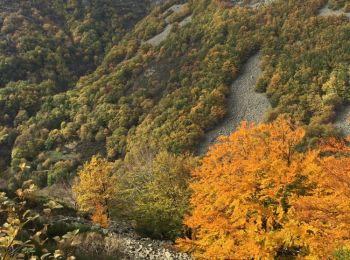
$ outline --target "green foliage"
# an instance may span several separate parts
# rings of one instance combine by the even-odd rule
[[[48,175],[48,184],[51,185],[55,183],[63,182],[71,179],[71,174],[74,170],[75,167],[74,162],[75,161],[69,160],[65,161],[60,161],[54,164],[54,166],[49,170]]]
[[[79,77],[92,71],[101,63],[105,54],[113,45],[118,43],[136,22],[146,15],[150,2],[137,0],[127,1],[113,1],[109,0],[97,1],[69,1],[55,0],[50,2],[44,1],[11,1],[5,0],[0,3],[0,108],[2,112],[0,118],[0,133],[7,131],[6,135],[2,135],[0,152],[1,158],[0,167],[6,169],[12,159],[11,171],[18,172],[18,165],[24,161],[35,161],[30,171],[34,180],[39,178],[42,185],[43,178],[34,173],[42,174],[43,162],[37,159],[40,152],[53,150],[60,146],[64,145],[67,140],[76,137],[76,131],[81,126],[76,126],[70,122],[64,123],[69,117],[72,108],[65,93],[75,85]],[[50,167],[49,183],[62,180],[56,177],[57,167],[53,165],[45,165]],[[100,131],[96,137],[97,141],[102,142],[105,136]],[[74,170],[68,169],[71,174]],[[63,125],[65,129],[61,131]]]
[[[140,231],[154,237],[171,239],[182,234],[182,217],[188,210],[188,171],[194,163],[189,153],[195,153],[204,135],[225,117],[230,84],[236,79],[242,66],[248,58],[259,50],[262,54],[262,75],[256,87],[257,92],[266,92],[273,107],[267,118],[272,120],[285,113],[306,127],[310,138],[334,133],[333,122],[338,108],[350,102],[350,45],[349,21],[343,17],[317,17],[319,9],[326,4],[327,0],[310,0],[306,6],[303,0],[278,1],[264,8],[233,7],[220,1],[196,0],[189,1],[178,14],[167,11],[173,4],[183,2],[172,0],[154,7],[148,14],[150,2],[140,0],[73,0],[33,1],[5,0],[0,3],[0,129],[0,169],[11,175],[10,187],[15,188],[24,180],[30,178],[41,186],[70,181],[79,167],[97,153],[111,161],[118,159],[120,163],[119,175],[120,193],[115,199],[115,216],[135,221]],[[157,47],[144,42],[163,31],[169,22],[172,28],[166,40]],[[330,8],[350,8],[346,1],[329,0]],[[180,27],[181,20],[191,15],[193,22]],[[52,232],[67,228],[56,224]]]
[[[337,250],[336,250],[333,255],[336,260],[345,260],[350,259],[350,250],[347,248],[341,248]]]
[[[269,36],[269,41],[264,44],[264,54],[263,62],[264,66],[263,79],[267,83],[266,92],[271,101],[273,108],[270,114],[271,121],[279,114],[284,113],[307,126],[311,136],[331,133],[330,123],[335,119],[335,113],[340,106],[349,102],[348,92],[349,84],[348,58],[350,54],[348,43],[348,20],[334,17],[313,17],[325,1],[315,1],[299,13],[288,5],[282,6],[288,12],[298,14],[294,16],[288,16],[279,34]],[[301,26],[305,29],[300,30]]]
[[[53,223],[48,227],[47,234],[50,237],[62,236],[69,232],[71,232],[75,230],[79,230],[79,232],[84,233],[90,231],[91,231],[91,226],[87,224],[77,223],[69,223],[62,221],[58,221]]]
[[[330,0],[328,1],[330,8],[331,8],[336,10],[341,8],[345,6],[347,1],[345,0]]]
[[[39,214],[36,214],[29,209],[28,208],[27,201],[36,189],[30,180],[23,184],[22,188],[16,191],[16,197],[13,201],[7,197],[5,193],[0,193],[0,249],[0,256],[2,260],[21,259],[34,258],[41,257],[41,259],[51,258],[54,259],[74,259],[72,255],[67,255],[57,246],[56,246],[51,253],[48,249],[49,239],[47,235],[48,224],[44,224],[39,230],[35,225],[33,226],[35,220],[39,218]],[[79,230],[73,230],[72,232],[64,233],[62,237],[56,236],[54,239],[58,245],[71,241],[78,234]],[[58,203],[50,200],[45,206],[42,215],[49,215],[53,210],[62,208],[63,206]]]
[[[190,176],[190,171],[194,165],[194,159],[186,155],[177,156],[165,151],[156,152],[149,148],[144,148],[140,149],[134,149],[127,157],[123,163],[119,175],[121,185],[120,194],[117,198],[114,207],[114,216],[120,217],[135,221],[137,230],[141,233],[152,237],[164,239],[174,239],[183,234],[183,216],[189,211],[189,201],[190,191],[187,184]]]

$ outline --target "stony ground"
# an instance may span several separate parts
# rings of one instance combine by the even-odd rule
[[[349,120],[350,116],[350,106],[345,106],[347,107],[343,107],[338,113],[336,120],[334,124],[344,135],[350,135],[350,124]]]
[[[112,222],[107,230],[95,225],[83,217],[70,217],[57,215],[51,221],[56,224],[60,222],[68,224],[76,224],[88,226],[90,227],[90,231],[80,233],[75,237],[73,243],[77,246],[73,254],[79,256],[92,256],[99,255],[103,259],[134,260],[192,260],[192,258],[187,254],[176,251],[175,248],[174,243],[170,241],[164,241],[147,238],[143,238],[137,234],[133,228],[129,224],[121,222]]]
[[[263,7],[262,6],[271,4],[271,3],[276,0],[231,0],[233,3],[242,6],[247,6],[255,8]]]
[[[350,20],[350,13],[348,12],[344,12],[344,10],[334,10],[330,9],[328,5],[324,6],[321,10],[320,9],[319,16],[335,16],[344,15],[348,17]]]
[[[165,40],[171,31],[173,25],[172,24],[168,24],[162,32],[150,39],[145,42],[148,43],[154,46],[158,46],[161,42]],[[169,11],[176,13],[180,12],[181,10],[185,5],[185,4],[180,5],[178,4],[176,5],[174,5],[167,10],[166,12],[170,12]],[[192,15],[190,15],[182,20],[179,24],[180,28],[181,27],[192,21]],[[166,24],[167,23],[169,23],[168,18],[167,16],[165,19]]]
[[[168,24],[165,28],[161,33],[146,41],[146,43],[153,45],[151,46],[156,46],[160,44],[160,43],[166,39],[169,34],[171,30],[172,26],[171,24]]]
[[[133,237],[129,237],[125,236],[116,237],[121,244],[120,249],[121,254],[122,253],[126,255],[121,259],[139,260],[143,259],[158,260],[188,260],[193,259],[189,255],[182,253],[176,252],[172,249],[172,244],[168,242],[152,240],[148,238],[144,238],[136,239]]]
[[[109,231],[111,232],[107,238],[107,240],[113,240],[118,241],[119,245],[119,252],[125,256],[121,259],[140,260],[144,259],[157,260],[190,260],[192,259],[189,255],[175,251],[173,243],[169,241],[165,241],[155,240],[148,238],[141,238],[128,224],[122,223],[113,222],[109,227]]]
[[[228,135],[235,131],[235,130],[243,120],[257,123],[263,120],[265,112],[270,109],[270,104],[265,94],[255,92],[255,87],[261,73],[260,60],[260,52],[249,59],[245,65],[240,76],[235,81],[231,86],[231,92],[228,99],[228,114],[221,124],[206,134],[205,140],[201,144],[199,148],[199,153],[202,154],[206,152],[209,146],[213,144],[217,141],[217,137],[221,135]]]

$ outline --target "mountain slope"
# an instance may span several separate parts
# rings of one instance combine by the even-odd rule
[[[10,162],[11,150],[17,136],[29,130],[19,126],[37,113],[44,104],[50,103],[50,98],[58,93],[62,93],[74,87],[79,77],[94,70],[114,43],[119,42],[123,36],[132,28],[136,22],[146,15],[152,3],[147,1],[64,1],[57,0],[49,2],[45,1],[1,1],[0,9],[0,106],[2,113],[0,117],[1,135],[1,159],[0,166],[3,170]],[[46,126],[35,126],[37,130],[45,130]]]
[[[22,162],[32,164],[31,170],[40,175],[44,184],[47,173],[60,179],[65,178],[83,161],[98,152],[114,159],[122,157],[134,146],[163,147],[173,152],[195,151],[205,133],[226,115],[226,100],[231,82],[239,75],[239,71],[246,60],[260,48],[262,55],[263,74],[258,83],[258,91],[266,91],[273,107],[267,118],[271,120],[283,112],[309,127],[311,136],[330,133],[332,129],[330,123],[339,104],[347,102],[347,93],[335,95],[327,85],[328,81],[340,74],[347,62],[348,48],[346,48],[348,22],[341,18],[330,17],[326,18],[317,17],[318,11],[326,1],[311,1],[306,7],[303,1],[280,1],[258,8],[227,6],[223,1],[189,1],[178,18],[172,14],[173,27],[165,41],[156,46],[150,46],[146,41],[164,30],[171,3],[155,9],[117,44],[110,48],[95,72],[80,78],[75,87],[65,93],[50,96],[42,104],[32,101],[27,107],[37,107],[34,114],[25,107],[16,110],[5,101],[5,108],[12,111],[12,120],[16,115],[20,124],[29,118],[19,130],[12,154],[12,170],[16,171],[16,167]],[[71,26],[72,35],[79,33],[75,38],[84,39],[88,36],[78,30],[79,26]],[[176,24],[190,14],[193,21],[182,27]],[[17,136],[4,129],[8,143]],[[334,44],[333,40],[335,35],[340,45]],[[299,30],[307,24],[307,30]]]
[[[88,194],[94,219],[100,219],[105,224],[110,219],[128,221],[142,235],[160,239],[175,239],[186,234],[195,236],[183,226],[184,215],[190,212],[190,178],[194,167],[208,159],[204,154],[208,147],[217,142],[216,137],[235,131],[241,119],[272,122],[282,116],[288,119],[284,124],[303,133],[295,149],[302,154],[303,149],[315,147],[322,137],[342,137],[341,132],[334,126],[349,127],[342,109],[350,104],[350,23],[347,15],[337,15],[348,12],[348,4],[340,0],[280,0],[270,1],[188,0],[151,1],[131,0],[56,0],[6,1],[0,2],[0,110],[0,183],[11,190],[16,190],[24,180],[31,179],[41,188],[52,186],[40,191],[46,196],[58,195],[75,204],[70,187],[72,183],[79,186],[77,175],[83,165],[89,165],[93,156],[102,159],[108,167],[97,169],[96,164],[90,167],[87,176],[92,176],[88,186],[94,192],[106,192],[105,184],[97,177],[104,169],[106,178],[116,178],[118,185],[113,187],[113,194],[98,201]],[[221,162],[220,156],[211,165],[215,169]],[[294,247],[292,252],[276,252],[283,254],[300,254]],[[282,128],[278,139],[284,141]],[[272,169],[270,176],[279,178]],[[286,187],[286,195],[290,190],[290,182]],[[264,161],[268,170],[271,161]],[[250,150],[252,158],[256,159],[254,151]],[[281,152],[281,164],[286,159]],[[348,152],[340,143],[338,148]],[[262,159],[266,153],[260,148]],[[343,119],[337,122],[337,114]],[[284,206],[284,197],[279,201]],[[259,219],[257,225],[264,226]],[[220,208],[214,212],[222,213]],[[236,185],[229,183],[228,188]]]

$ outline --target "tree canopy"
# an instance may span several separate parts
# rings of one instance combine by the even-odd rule
[[[349,191],[350,177],[348,169],[350,165],[349,150],[344,144],[333,141],[322,145],[320,149],[302,151],[300,145],[305,135],[305,130],[281,118],[270,124],[249,125],[245,123],[234,133],[227,137],[222,137],[221,142],[213,147],[203,159],[200,166],[194,171],[191,186],[193,193],[191,200],[193,210],[184,222],[192,231],[192,237],[178,241],[180,247],[190,252],[200,259],[255,259],[288,256],[326,258],[338,248],[349,246],[350,214]]]
[[[77,202],[81,210],[95,213],[93,219],[99,219],[99,222],[106,223],[105,217],[101,217],[105,214],[108,219],[111,216],[109,215],[111,203],[117,194],[118,183],[116,178],[113,174],[113,165],[105,159],[94,156],[90,162],[85,163],[83,167],[78,174],[79,180],[73,187],[72,189],[76,196]]]

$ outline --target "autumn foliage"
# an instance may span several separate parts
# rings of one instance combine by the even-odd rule
[[[108,226],[109,210],[111,201],[115,198],[117,191],[117,179],[112,173],[113,165],[105,159],[95,156],[90,160],[92,161],[86,163],[79,173],[79,182],[73,186],[73,192],[75,193],[77,202],[81,210],[91,212],[93,213],[92,218],[94,222],[103,226]]]
[[[238,131],[227,137],[222,137],[220,143],[211,148],[207,155],[203,158],[201,166],[193,172],[193,180],[191,186],[194,192],[191,201],[193,209],[190,216],[186,218],[185,223],[192,231],[191,237],[178,240],[178,246],[185,251],[190,252],[198,259],[271,259],[275,257],[309,257],[317,259],[326,259],[336,250],[350,245],[350,158],[346,157],[349,152],[344,145],[337,144],[333,139],[331,152],[324,143],[320,149],[302,151],[300,145],[306,132],[301,128],[295,126],[283,119],[277,119],[274,123],[254,125],[242,124]]]
[[[109,223],[109,220],[107,215],[106,215],[104,207],[100,204],[97,204],[91,217],[92,221],[96,224],[98,224],[102,227],[104,228],[108,227]]]

